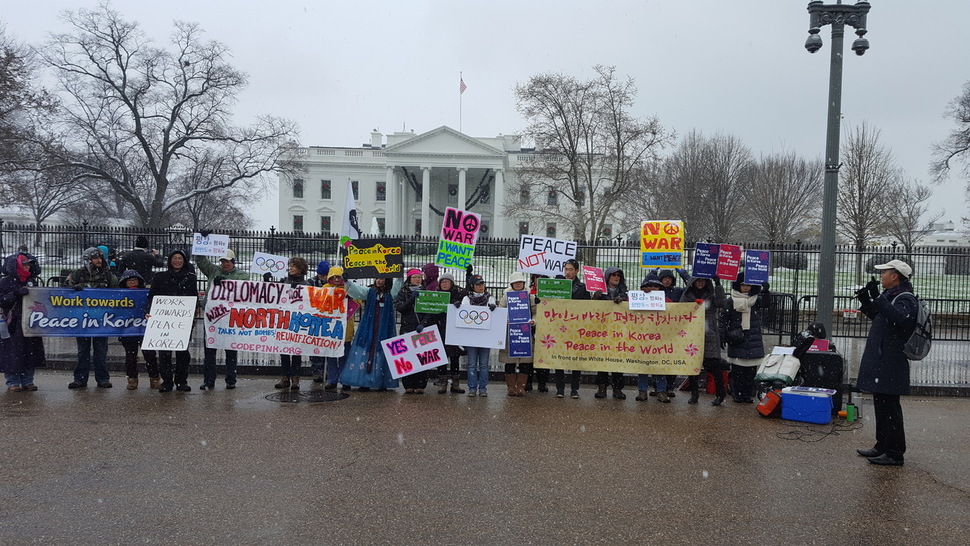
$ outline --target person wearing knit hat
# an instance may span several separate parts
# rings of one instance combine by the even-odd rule
[[[108,348],[108,337],[91,337],[76,337],[78,361],[74,371],[74,379],[67,387],[71,389],[86,388],[89,377],[90,370],[93,364],[96,381],[99,388],[111,388],[110,375],[106,366],[106,360]],[[69,274],[63,282],[63,286],[80,290],[87,288],[115,288],[119,286],[118,279],[111,271],[107,263],[105,253],[97,248],[89,247],[82,254],[82,258],[87,262],[85,266]]]
[[[469,397],[479,396],[487,398],[487,387],[489,379],[489,373],[490,347],[476,347],[466,344]],[[471,290],[464,296],[459,307],[488,307],[491,312],[496,306],[496,299],[487,291],[485,282],[481,275],[472,275],[470,278]]]
[[[394,298],[394,307],[401,316],[399,334],[417,331],[422,331],[425,325],[424,320],[432,320],[427,316],[420,316],[416,311],[416,300],[420,292],[426,288],[422,272],[416,269],[412,269],[407,272],[406,282]],[[428,382],[429,371],[425,370],[420,372],[410,374],[401,378],[401,382],[405,388],[405,394],[423,394]]]
[[[533,373],[533,356],[523,357],[509,357],[509,341],[507,333],[505,348],[500,349],[498,355],[498,361],[505,364],[505,374],[508,392],[508,396],[524,397],[529,376]],[[508,308],[508,292],[525,292],[528,300],[531,317],[535,317],[537,305],[535,295],[527,293],[526,288],[528,280],[528,275],[517,271],[510,274],[507,287],[498,301],[498,307]],[[530,324],[534,327],[534,320],[530,320]],[[534,332],[533,331],[532,341],[534,345]]]
[[[206,294],[210,294],[215,286],[225,280],[250,280],[250,274],[235,267],[235,252],[228,248],[225,253],[218,259],[218,265],[213,264],[207,256],[194,256],[196,267],[209,281]],[[217,376],[216,360],[218,348],[205,346],[203,353],[203,383],[199,390],[214,390]],[[225,381],[227,389],[234,389],[237,381],[238,350],[225,349]],[[201,304],[205,309],[206,301]]]
[[[438,394],[445,394],[449,391],[454,394],[464,394],[466,391],[460,387],[460,371],[459,366],[460,350],[458,346],[445,344],[445,349],[448,362],[438,368],[439,375]],[[463,291],[456,285],[454,276],[450,273],[445,273],[439,277],[437,290],[450,293],[449,303],[453,304],[460,303],[464,295]],[[447,312],[432,315],[428,315],[424,322],[428,327],[432,324],[437,324],[440,333],[445,333],[447,318]],[[449,379],[452,381],[449,389]]]
[[[125,351],[125,370],[128,384],[126,390],[135,390],[138,386],[138,374],[137,370],[138,352],[144,336],[118,337]],[[155,351],[142,351],[146,364],[146,369],[150,382],[150,388],[155,389],[159,388],[161,383],[158,363]],[[120,288],[145,289],[145,282],[141,275],[134,269],[130,269],[123,272],[120,282]]]
[[[328,260],[319,260],[316,266],[316,275],[309,279],[306,283],[310,286],[319,287],[332,286],[329,282],[332,268]],[[312,379],[314,383],[324,383],[329,357],[311,356],[309,358],[311,369]],[[332,374],[330,383],[326,386],[327,390],[332,390],[336,389],[337,379],[339,376],[339,363],[335,362],[332,366],[335,371],[336,375]],[[353,335],[353,321],[348,319],[345,334],[346,339],[352,339]],[[342,268],[336,267],[339,269],[340,281],[340,285],[343,286],[343,272]],[[339,356],[335,358],[339,361]]]
[[[273,387],[280,389],[298,390],[301,377],[302,355],[280,354],[281,380]],[[287,276],[276,282],[280,282],[295,288],[301,285],[307,285],[307,276],[309,265],[303,257],[291,257],[287,263]]]
[[[658,402],[669,403],[671,397],[675,396],[671,388],[676,376],[664,375],[638,374],[637,378],[638,394],[635,399],[637,401],[646,401],[651,396],[657,396]],[[655,270],[648,273],[640,284],[640,289],[645,292],[656,292],[665,291],[665,285],[657,271]],[[665,297],[667,302],[672,302],[669,297]]]
[[[324,279],[324,282],[328,275],[329,271],[331,267],[329,262],[326,260],[322,260],[317,263],[316,272],[318,276]]]

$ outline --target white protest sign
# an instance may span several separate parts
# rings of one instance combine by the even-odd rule
[[[410,332],[382,341],[382,346],[391,375],[395,379],[437,367],[448,361],[442,338],[436,324],[419,332]]]
[[[493,348],[501,349],[505,347],[507,323],[508,322],[507,309],[499,307],[493,310],[483,306],[464,306],[457,308],[448,305],[445,339],[447,344],[472,347]],[[478,327],[472,327],[476,321],[471,314],[464,315],[464,318],[458,318],[463,310],[474,310],[479,312],[478,321],[488,325],[488,329],[482,329]],[[485,320],[480,319],[483,311],[489,314]]]
[[[660,290],[648,292],[636,290],[628,292],[629,306],[629,310],[648,311],[666,311],[666,300],[664,291]]]
[[[520,235],[520,247],[517,264],[517,271],[551,276],[562,275],[565,261],[576,257],[578,246],[576,242],[529,235]]]
[[[189,340],[192,330],[197,300],[197,296],[162,296],[156,295],[153,300],[149,314],[142,346],[142,350],[188,351]]]
[[[273,255],[261,252],[255,252],[253,261],[250,267],[250,272],[258,274],[261,276],[266,273],[270,273],[275,278],[281,279],[287,277],[287,268],[288,258],[284,256]]]
[[[194,255],[214,256],[219,257],[224,256],[229,246],[229,235],[221,235],[211,234],[207,236],[203,236],[199,233],[194,233],[192,253]]]

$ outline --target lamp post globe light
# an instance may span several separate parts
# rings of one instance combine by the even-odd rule
[[[819,34],[822,27],[830,24],[832,28],[828,110],[823,191],[822,234],[816,305],[817,320],[825,326],[827,332],[832,332],[832,318],[834,307],[834,291],[836,260],[835,250],[836,242],[836,216],[839,168],[841,99],[844,27],[848,25],[854,28],[858,37],[852,44],[852,50],[861,57],[869,47],[869,41],[864,37],[867,32],[866,17],[870,9],[870,2],[860,1],[853,5],[839,3],[826,5],[820,0],[809,2],[807,9],[810,16],[809,36],[804,47],[811,53],[817,52],[824,44]]]

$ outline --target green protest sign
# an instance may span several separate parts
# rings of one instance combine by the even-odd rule
[[[415,305],[415,311],[418,313],[426,313],[430,314],[445,313],[450,302],[451,292],[420,290]]]
[[[571,299],[572,289],[572,281],[568,279],[557,279],[539,278],[537,286],[537,296],[541,299]]]

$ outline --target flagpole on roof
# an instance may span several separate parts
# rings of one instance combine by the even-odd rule
[[[459,132],[462,132],[462,98],[465,86],[463,80],[463,76],[460,70],[460,88],[459,86],[460,91],[459,96]]]

